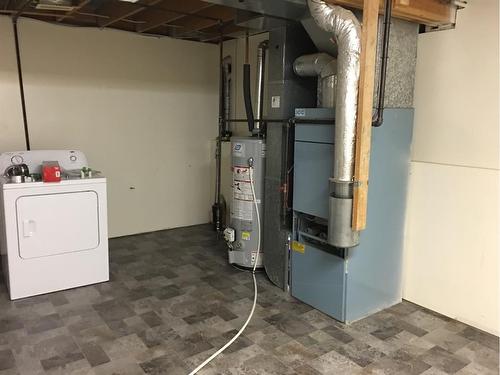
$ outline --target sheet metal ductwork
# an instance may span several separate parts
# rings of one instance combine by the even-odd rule
[[[298,58],[294,61],[293,67],[296,74],[303,77],[318,76],[317,93],[317,107],[330,108],[335,107],[337,78],[336,74],[337,70],[337,62],[333,57],[325,53],[317,53],[315,54],[305,55]]]
[[[337,45],[338,49],[337,64],[337,83],[334,143],[335,147],[334,152],[333,175],[331,179],[328,232],[328,242],[335,247],[349,248],[359,244],[359,232],[353,231],[351,226],[352,210],[352,189],[354,173],[355,139],[358,87],[360,68],[361,36],[361,27],[359,21],[352,12],[338,6],[328,4],[320,0],[308,0],[308,5],[313,18],[320,28],[332,34],[333,40]]]

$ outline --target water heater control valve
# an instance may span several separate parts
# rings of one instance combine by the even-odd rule
[[[223,231],[225,241],[226,241],[229,243],[231,243],[235,241],[235,231],[233,228],[229,228],[229,227],[225,229],[224,232]]]

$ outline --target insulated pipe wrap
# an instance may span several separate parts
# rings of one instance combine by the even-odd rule
[[[353,13],[341,7],[327,4],[322,0],[308,0],[309,8],[312,16],[320,28],[331,33],[338,48],[337,65],[337,90],[335,100],[335,118],[334,147],[333,174],[329,200],[328,241],[333,246],[347,248],[359,245],[359,232],[353,231],[351,226],[352,212],[352,184],[354,177],[354,168],[358,87],[360,70],[361,34],[361,28],[359,22]]]
[[[321,0],[308,0],[308,5],[312,16],[320,28],[333,34],[333,39],[338,46],[337,67],[336,119],[333,181],[339,183],[349,183],[353,181],[354,171],[355,142],[356,119],[359,73],[360,69],[361,33],[360,23],[352,12],[341,7],[327,4]]]
[[[243,64],[243,91],[245,108],[247,117],[248,127],[249,132],[253,134],[254,128],[254,117],[251,98],[250,79],[250,64]]]
[[[268,40],[260,42],[258,46],[257,57],[257,71],[256,94],[256,114],[258,119],[261,120],[263,117],[263,110],[264,90],[265,72],[266,52],[268,48]],[[260,121],[255,124],[256,129],[260,131]]]
[[[337,75],[331,75],[324,78],[318,80],[319,84],[318,91],[319,89],[318,102],[318,106],[324,108],[335,108],[337,84]]]
[[[225,120],[230,120],[231,104],[231,57],[227,56],[222,60],[223,72],[223,83],[224,117]],[[225,130],[228,131],[228,125],[226,122],[225,126]]]

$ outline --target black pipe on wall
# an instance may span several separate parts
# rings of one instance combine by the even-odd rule
[[[30,148],[31,150],[30,141],[28,123],[27,119],[25,98],[24,89],[22,69],[21,62],[19,42],[17,23],[17,18],[15,15],[12,19],[14,37],[15,45],[16,57],[18,74],[18,78],[20,90],[20,95],[22,111],[25,140],[26,148],[29,152]]]
[[[215,198],[214,203],[212,206],[212,222],[214,226],[214,230],[218,233],[222,232],[223,220],[223,216],[221,200],[221,162],[222,144],[221,146],[223,131],[225,126],[224,117],[224,92],[223,87],[224,83],[223,50],[223,40],[222,37],[219,43],[219,106],[218,129],[218,134],[216,142],[216,175]]]
[[[378,98],[376,112],[372,121],[372,126],[376,127],[380,127],[383,122],[383,114],[385,95],[386,76],[387,68],[389,41],[391,22],[392,4],[392,0],[385,0],[384,25],[383,39],[382,44],[382,48],[380,76],[378,90]]]
[[[250,64],[243,64],[243,89],[244,101],[247,119],[248,125],[248,129],[250,133],[253,133],[255,126],[254,116],[253,111],[251,98],[250,75]]]

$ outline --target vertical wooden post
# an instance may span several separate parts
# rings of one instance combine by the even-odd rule
[[[372,118],[375,70],[377,43],[378,16],[379,8],[379,0],[364,0],[363,5],[363,19],[361,44],[360,73],[357,116],[356,139],[355,168],[355,180],[353,205],[352,226],[353,230],[363,230],[366,226],[367,204],[369,173]]]

